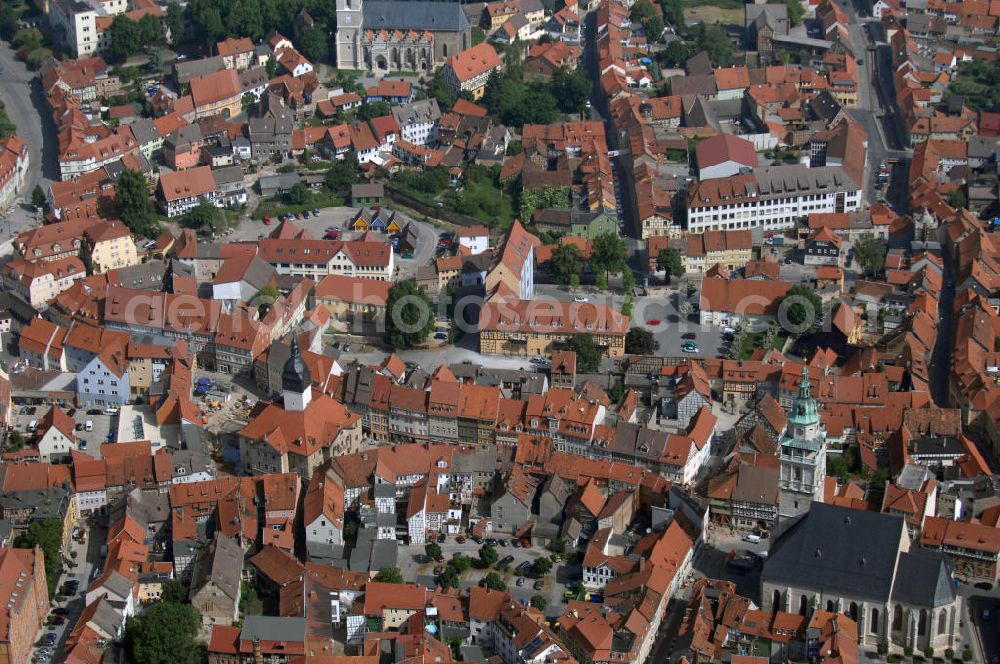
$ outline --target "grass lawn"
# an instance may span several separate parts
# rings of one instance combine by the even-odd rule
[[[504,193],[488,179],[484,178],[465,186],[463,191],[461,204],[452,205],[446,198],[446,206],[454,211],[466,214],[480,219],[488,226],[510,227],[515,217],[514,202],[510,195]]]
[[[719,6],[715,4],[708,4],[689,7],[685,7],[685,19],[690,20],[699,21],[706,24],[718,23],[723,24],[741,24],[744,20],[744,10],[741,8],[733,8],[729,6],[729,2],[719,2]],[[742,7],[741,3],[738,7]]]
[[[260,220],[266,215],[272,218],[284,214],[291,214],[296,215],[306,210],[311,211],[316,208],[335,207],[343,206],[345,201],[335,196],[324,193],[312,193],[309,201],[302,205],[293,205],[287,204],[282,200],[269,199],[261,202],[252,214],[252,218]]]

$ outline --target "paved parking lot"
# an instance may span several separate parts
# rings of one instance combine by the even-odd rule
[[[542,594],[547,600],[546,616],[558,616],[565,610],[564,593],[567,586],[580,579],[581,575],[580,567],[571,565],[565,561],[553,565],[552,571],[543,578],[544,586],[542,590],[533,590],[534,579],[528,577],[522,587],[517,585],[518,576],[514,572],[517,566],[526,561],[532,562],[542,556],[552,555],[550,551],[536,546],[528,549],[496,546],[496,550],[500,559],[513,555],[514,561],[509,564],[509,571],[502,574],[509,591],[514,598],[526,604],[536,595]],[[399,565],[404,579],[413,579],[429,587],[434,587],[434,567],[445,565],[457,552],[476,559],[480,546],[470,539],[459,545],[451,535],[441,546],[445,563],[421,562],[424,557],[425,545],[403,545],[400,550]],[[497,569],[478,570],[473,568],[461,576],[460,587],[464,589],[477,585],[486,574]]]
[[[77,440],[78,449],[87,453],[96,458],[100,458],[100,445],[108,441],[108,433],[117,430],[117,415],[105,415],[102,407],[81,407],[76,409],[72,417],[79,428],[73,432]],[[33,446],[33,435],[27,430],[32,420],[36,421],[39,425],[52,406],[47,405],[21,406],[15,406],[14,424],[15,429],[23,435],[27,445]],[[92,423],[92,431],[85,430],[87,420]],[[71,409],[63,408],[64,412],[68,413]],[[34,413],[27,412],[33,407]]]

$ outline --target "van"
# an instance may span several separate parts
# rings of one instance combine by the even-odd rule
[[[757,544],[761,542],[761,536],[751,533],[744,536],[744,541],[749,542],[747,543]]]
[[[37,425],[38,425],[37,421],[38,420],[32,419],[28,425],[27,430],[31,432],[33,432],[37,429]]]
[[[93,430],[93,423],[91,420],[87,420],[84,426],[85,431],[89,432]]]

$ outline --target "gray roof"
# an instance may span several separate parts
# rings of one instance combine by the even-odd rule
[[[787,33],[788,27],[787,6],[784,4],[749,4],[745,6],[745,26],[753,26],[758,29],[764,26],[769,26],[777,33]]]
[[[436,98],[428,98],[428,99],[417,101],[401,106],[396,106],[392,108],[392,113],[398,125],[402,128],[409,124],[429,122],[433,123],[439,121],[441,114]]]
[[[461,4],[454,2],[436,2],[420,0],[369,0],[363,3],[363,28],[372,30],[387,29],[442,31],[457,31],[471,28],[470,20],[463,10]]]
[[[164,146],[187,146],[195,142],[201,142],[203,139],[201,128],[199,124],[188,124],[180,127],[166,137],[164,141]]]
[[[934,551],[914,550],[900,555],[892,596],[892,600],[919,607],[934,608],[952,603],[955,598],[955,588],[951,581],[952,575],[951,564],[943,553]]]
[[[828,122],[832,120],[841,112],[842,106],[833,96],[828,90],[821,90],[813,99],[809,101],[809,108],[816,117],[820,119]]]
[[[239,183],[243,183],[244,177],[241,167],[235,166],[227,166],[211,170],[213,177],[217,185],[221,185]]]
[[[234,602],[238,600],[240,593],[240,580],[243,563],[243,551],[235,539],[217,531],[214,541],[204,551],[195,564],[191,585],[191,596],[193,596],[211,581]]]
[[[194,78],[204,76],[221,70],[225,68],[225,64],[222,56],[213,56],[204,59],[182,61],[175,63],[175,76],[178,83],[182,85],[189,82]]]
[[[152,120],[147,118],[138,118],[129,125],[138,144],[141,145],[159,140],[160,136]]]
[[[965,446],[958,438],[949,436],[941,436],[943,437],[921,438],[917,438],[911,441],[911,454],[937,456],[941,455],[946,456],[959,456],[965,454]]]
[[[384,184],[380,182],[375,182],[373,183],[361,183],[352,185],[351,190],[352,199],[359,197],[365,198],[370,197],[384,197]]]
[[[118,634],[122,624],[124,617],[105,597],[98,599],[99,603],[88,623],[96,626],[105,633],[112,636]]]
[[[905,526],[902,517],[813,502],[807,512],[776,538],[771,547],[761,575],[762,582],[799,589],[812,590],[852,599],[856,598],[884,602],[889,600],[900,544]]]
[[[733,491],[732,497],[733,501],[775,505],[778,501],[778,468],[773,468],[744,464],[739,469],[737,483]]]
[[[305,618],[299,617],[282,617],[258,615],[247,615],[244,619],[243,625],[240,635],[241,640],[251,640],[258,638],[263,641],[305,642],[306,624]]]

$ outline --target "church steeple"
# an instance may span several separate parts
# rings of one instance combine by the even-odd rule
[[[312,381],[311,374],[300,353],[297,338],[293,335],[290,346],[290,356],[283,367],[282,376],[282,385],[285,410],[292,410],[303,411],[311,399],[311,391]]]
[[[801,426],[807,426],[817,424],[819,420],[816,401],[811,395],[811,384],[808,371],[808,367],[804,365],[802,373],[802,378],[799,384],[799,395],[793,404],[791,416],[789,418],[791,424]]]

